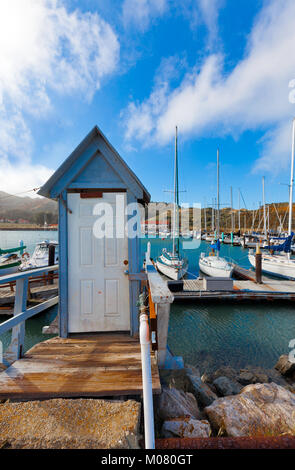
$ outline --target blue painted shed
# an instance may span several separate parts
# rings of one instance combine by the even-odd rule
[[[67,337],[69,333],[79,333],[99,331],[130,331],[132,336],[138,332],[138,315],[136,303],[138,299],[140,279],[135,275],[141,271],[139,236],[131,237],[117,223],[123,212],[126,221],[135,215],[134,208],[138,202],[145,204],[150,201],[150,194],[96,125],[39,191],[39,195],[58,200],[59,208],[59,308],[60,336]],[[107,225],[114,228],[112,237],[109,232],[101,237],[101,229]],[[135,204],[130,214],[126,215],[129,203]],[[103,216],[106,223],[102,224]]]

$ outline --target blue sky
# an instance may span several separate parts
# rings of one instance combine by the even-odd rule
[[[173,176],[174,128],[178,124],[179,132],[180,185],[185,192],[180,195],[183,202],[211,202],[216,195],[216,148],[220,148],[221,170],[221,204],[230,204],[230,185],[234,194],[234,206],[238,201],[238,187],[242,192],[247,206],[250,210],[262,200],[262,174],[266,177],[266,202],[288,200],[287,187],[278,183],[289,183],[292,119],[295,114],[295,4],[293,0],[118,0],[11,0],[0,5],[0,51],[2,59],[0,70],[0,190],[16,193],[40,186],[71,152],[96,123],[150,191],[153,200],[169,200],[170,196],[163,190],[171,188]]]

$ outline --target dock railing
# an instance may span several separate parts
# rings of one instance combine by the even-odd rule
[[[58,302],[58,295],[37,305],[29,308],[27,308],[29,278],[36,277],[48,272],[53,272],[58,270],[58,265],[53,265],[8,275],[0,277],[0,285],[16,282],[15,293],[15,297],[13,317],[0,324],[0,336],[11,329],[12,331],[11,341],[6,351],[3,355],[3,363],[8,366],[21,357],[24,351],[25,327],[25,321],[28,319],[54,305]]]
[[[170,305],[174,302],[174,298],[166,283],[156,269],[150,257],[150,242],[148,244],[145,260],[145,268],[148,280],[151,300],[155,307],[157,326],[157,352],[156,350],[157,361],[159,368],[164,368],[167,354],[167,345],[170,310]]]

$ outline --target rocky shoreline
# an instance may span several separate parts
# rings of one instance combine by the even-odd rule
[[[234,437],[247,436],[251,437],[268,436],[295,435],[295,365],[288,360],[288,356],[283,355],[272,369],[248,366],[242,369],[237,370],[229,366],[224,366],[211,373],[200,374],[199,370],[192,366],[186,365],[184,369],[161,371],[162,393],[155,400],[156,432],[157,436],[166,438],[175,437],[200,437],[223,436]]]

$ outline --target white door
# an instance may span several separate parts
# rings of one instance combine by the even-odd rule
[[[130,331],[129,282],[128,277],[124,272],[129,266],[123,262],[128,260],[128,239],[125,234],[123,238],[116,238],[115,224],[116,216],[116,193],[104,193],[102,198],[81,198],[79,193],[68,193],[68,207],[71,211],[68,215],[68,298],[69,332],[114,331]],[[93,231],[94,223],[101,216],[93,215],[94,205],[104,202],[111,204],[113,211],[114,238],[95,238]],[[120,193],[120,198],[124,197],[124,210],[126,206],[126,193]]]

